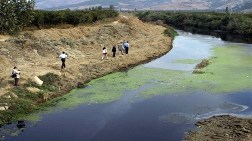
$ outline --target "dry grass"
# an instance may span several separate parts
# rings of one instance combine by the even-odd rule
[[[1,50],[6,50],[0,58],[0,63],[4,65],[5,69],[0,69],[0,75],[5,81],[12,80],[9,76],[12,69],[15,65],[22,70],[21,73],[21,83],[26,83],[27,80],[36,76],[43,75],[49,73],[54,73],[68,80],[72,80],[69,82],[76,86],[78,78],[83,80],[97,77],[108,72],[130,64],[134,64],[140,60],[145,60],[154,56],[157,56],[169,50],[170,44],[170,39],[162,34],[165,28],[160,26],[144,23],[131,15],[121,15],[111,23],[86,26],[81,26],[63,29],[55,28],[30,31],[26,31],[21,33],[17,36],[9,38],[14,42],[0,42],[0,46],[4,46]],[[109,52],[108,53],[109,57],[111,56],[111,47],[116,44],[124,40],[129,41],[131,47],[129,56],[117,55],[116,58],[109,58],[110,63],[105,63],[101,62],[101,55],[102,47],[106,46]],[[62,71],[60,68],[60,63],[59,54],[64,50],[69,56],[66,62],[66,69]],[[95,64],[106,71],[97,72],[92,75],[92,65],[96,65]],[[82,65],[89,65],[90,69],[85,72],[80,71]],[[18,43],[21,41],[25,41],[26,42]],[[144,48],[146,51],[142,52]],[[158,50],[154,48],[159,48]],[[119,62],[124,62],[123,64]]]

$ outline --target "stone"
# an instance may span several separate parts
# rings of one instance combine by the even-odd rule
[[[4,111],[8,109],[10,107],[6,105],[8,104],[6,103],[0,103],[1,107],[0,105],[0,111]]]
[[[42,86],[43,82],[44,81],[40,80],[37,76],[34,77],[34,81],[38,86]]]

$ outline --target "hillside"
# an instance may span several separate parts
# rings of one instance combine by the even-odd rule
[[[249,1],[250,3],[250,0],[133,0],[129,1],[121,0],[83,0],[75,1],[65,0],[61,1],[57,0],[52,1],[46,0],[36,0],[37,4],[37,8],[42,9],[64,9],[68,8],[73,9],[83,9],[96,6],[108,7],[112,4],[116,9],[127,10],[136,10],[134,9],[141,10],[220,10],[224,11],[227,7],[232,8],[236,11],[249,12],[251,12],[251,7],[247,6],[246,6]]]
[[[148,24],[142,22],[136,18],[130,15],[120,15],[118,18],[111,22],[106,24],[98,23],[88,26],[80,26],[72,28],[62,29],[55,28],[32,31],[25,31],[16,36],[0,36],[0,62],[3,67],[0,68],[0,93],[1,99],[11,97],[25,100],[29,99],[36,103],[37,102],[45,100],[43,96],[47,96],[46,100],[64,94],[78,85],[98,77],[117,71],[130,68],[130,67],[154,58],[158,57],[163,54],[168,52],[171,48],[171,39],[163,34],[165,28],[160,26]],[[32,85],[31,81],[34,81],[34,76],[42,76],[50,73],[54,74],[55,78],[59,78],[53,89],[40,90],[46,87],[40,87]],[[129,42],[131,47],[128,55],[122,55],[117,53],[115,58],[112,58],[111,47],[125,40]],[[14,81],[10,76],[13,66],[17,66],[21,71],[20,86],[17,88],[13,85]],[[62,51],[65,51],[69,56],[66,62],[66,68],[62,70],[60,69],[61,63],[59,56]],[[101,59],[102,55],[102,47],[107,46],[109,58],[104,60]],[[7,105],[7,109],[11,106],[7,103],[5,104],[0,102],[0,109],[4,109],[1,105]],[[0,113],[0,124],[1,122],[2,118]],[[29,98],[25,96],[30,95]]]

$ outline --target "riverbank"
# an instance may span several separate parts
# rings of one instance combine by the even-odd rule
[[[2,110],[0,116],[0,122],[7,122],[16,119],[20,116],[30,113],[37,109],[40,104],[65,94],[78,86],[82,87],[86,82],[113,72],[123,70],[158,57],[168,52],[171,48],[171,38],[163,34],[165,28],[160,26],[153,25],[145,23],[130,15],[121,15],[117,18],[109,23],[98,23],[88,26],[82,26],[64,29],[59,29],[55,28],[38,30],[31,32],[29,31],[23,32],[19,35],[6,38],[0,42],[1,49],[0,62],[5,67],[1,68],[0,77],[1,75],[0,86],[1,106]],[[125,40],[130,44],[129,54],[125,55],[117,52],[115,58],[112,57],[111,47]],[[13,80],[10,76],[13,66],[17,66],[21,71],[20,86],[17,87],[13,86]],[[64,50],[68,55],[66,62],[66,69],[60,70],[61,62],[58,55]],[[109,58],[102,60],[102,47],[107,47]],[[34,76],[38,76],[44,82],[42,86],[39,86],[34,83]]]
[[[196,125],[199,129],[198,131],[189,132],[186,137],[185,140],[189,141],[193,141],[197,140],[201,141],[205,140],[212,141],[210,140],[217,141],[221,141],[226,140],[235,141],[239,140],[240,141],[251,141],[252,139],[252,119],[250,118],[243,118],[235,117],[227,115],[223,115],[221,116],[216,116],[197,122]]]

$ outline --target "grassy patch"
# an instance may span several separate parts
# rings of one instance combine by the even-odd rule
[[[164,31],[164,34],[171,37],[172,38],[176,37],[174,36],[178,36],[178,35],[177,31],[173,28],[169,26],[168,25]]]
[[[59,90],[59,84],[58,86],[60,79],[61,78],[57,75],[52,73],[48,73],[48,74],[41,76],[37,76],[43,81],[43,85],[39,87],[41,89],[45,91],[55,92]]]
[[[24,118],[27,115],[40,109],[43,109],[48,104],[40,104],[40,101],[43,101],[45,95],[49,92],[56,92],[59,90],[58,85],[60,78],[58,75],[50,73],[47,74],[42,76],[38,77],[44,82],[42,86],[37,86],[34,82],[30,81],[18,87],[14,87],[12,90],[13,94],[14,93],[19,97],[17,98],[6,99],[2,99],[1,98],[0,103],[6,103],[9,107],[9,109],[5,111],[0,111],[0,123],[4,123],[9,122],[16,120],[20,118]],[[27,90],[27,87],[33,87],[41,89],[43,91],[36,93],[32,93]]]
[[[16,120],[29,114],[35,111],[37,107],[36,106],[31,100],[24,99],[20,98],[17,99],[7,100],[4,101],[9,104],[9,109],[5,111],[0,111],[0,123],[5,123],[10,122],[14,120]]]

